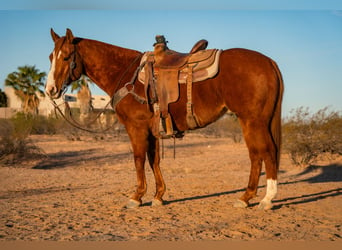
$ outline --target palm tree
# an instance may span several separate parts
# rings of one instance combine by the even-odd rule
[[[44,88],[44,81],[46,76],[46,72],[41,72],[33,66],[26,66],[28,65],[22,67],[18,67],[18,71],[13,72],[8,75],[4,85],[9,86],[14,88],[16,94],[22,102],[22,106],[24,113],[38,114],[39,99],[38,95],[44,98],[44,91],[40,88]]]

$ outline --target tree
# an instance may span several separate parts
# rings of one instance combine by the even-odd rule
[[[0,89],[0,107],[7,107],[7,97],[5,93]]]
[[[80,120],[83,122],[85,118],[87,118],[93,109],[91,96],[91,92],[89,88],[89,84],[93,84],[92,83],[89,78],[83,75],[79,80],[75,81],[71,84],[71,92],[78,90],[77,97],[78,102],[80,106]]]
[[[40,88],[43,88],[46,75],[46,72],[41,72],[33,66],[26,66],[28,65],[22,67],[18,67],[18,71],[13,72],[8,75],[4,85],[8,86],[13,87],[15,91],[15,94],[19,97],[22,102],[22,106],[24,113],[38,114],[39,100],[38,95],[45,96],[44,91]]]

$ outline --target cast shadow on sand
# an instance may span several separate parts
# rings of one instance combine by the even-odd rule
[[[72,167],[74,166],[75,162],[82,162],[86,164],[94,164],[94,166],[100,166],[109,162],[117,162],[124,161],[130,158],[131,154],[130,152],[126,153],[113,154],[113,153],[102,154],[101,156],[97,156],[98,151],[102,149],[93,148],[93,149],[82,150],[62,152],[58,152],[53,154],[49,154],[49,155],[34,166],[33,169],[41,169],[45,170],[61,168]]]
[[[317,175],[301,179],[291,182],[280,183],[280,185],[289,185],[301,182],[306,182],[312,184],[332,182],[342,182],[342,165],[337,163],[333,164],[323,166],[312,165],[306,168],[300,173],[296,176],[299,178],[308,174],[317,172]],[[342,188],[334,188],[336,189],[325,190],[321,192],[308,194],[303,193],[297,196],[284,198],[279,200],[274,200],[275,205],[273,209],[278,209],[284,206],[288,206],[314,202],[328,198],[342,195]]]
[[[290,197],[279,200],[274,200],[275,206],[273,207],[273,211],[279,209],[284,206],[290,206],[307,203],[314,202],[328,198],[342,195],[342,188],[335,188],[337,189],[332,189],[316,193],[307,194],[303,194],[298,196]]]
[[[131,152],[115,154],[110,153],[99,156],[95,154],[99,149],[91,149],[78,151],[60,152],[48,155],[48,157],[43,159],[37,165],[32,168],[37,169],[42,169],[46,170],[59,168],[72,167],[75,162],[80,161],[87,163],[93,163],[98,166],[107,162],[114,161],[112,162],[123,161],[129,159],[131,154]],[[288,186],[285,188],[291,188],[291,185],[298,183],[304,182],[312,184],[332,182],[342,182],[342,165],[337,163],[324,166],[313,165],[306,168],[300,173],[296,175],[294,181],[288,181],[280,182],[278,186]],[[342,188],[334,188],[336,189],[324,190],[320,192],[308,194],[303,192],[296,196],[279,199],[274,200],[274,210],[279,209],[284,206],[289,206],[313,202],[328,198],[342,195]],[[199,200],[244,192],[245,188],[232,190],[210,194],[200,195],[165,201],[165,205],[190,201]],[[259,204],[256,201],[255,203],[251,203],[250,208]],[[148,206],[152,204],[150,202],[142,204],[144,206]],[[264,185],[259,187],[259,189],[266,187]],[[310,175],[309,178],[305,176]]]
[[[238,190],[234,190],[223,192],[215,193],[213,194],[201,195],[190,197],[183,198],[166,201],[163,202],[165,202],[164,205],[168,205],[174,203],[185,202],[187,201],[200,200],[214,197],[218,197],[220,196],[233,194],[244,191],[246,189],[236,189]],[[148,204],[147,202],[146,206]]]
[[[319,174],[313,177],[308,178],[302,181],[305,181],[311,183],[315,183],[336,182],[341,182],[342,180],[342,164],[334,163],[336,164],[326,165],[327,166],[312,165],[306,168],[305,169],[302,173],[298,174],[298,176],[302,176],[313,172],[319,172]]]
[[[289,182],[283,182],[279,183],[279,186],[286,186],[295,184],[301,182],[314,183],[337,182],[342,182],[342,164],[330,164],[332,165],[320,166],[310,166],[304,169],[300,174],[296,175],[299,179]],[[303,193],[297,196],[289,197],[282,199],[274,200],[274,205],[273,210],[277,210],[284,206],[290,206],[307,203],[314,202],[328,198],[342,195],[342,188],[337,188],[315,193],[307,194]],[[173,203],[185,202],[190,201],[199,200],[233,194],[245,191],[245,187],[240,189],[238,189],[224,192],[220,192],[211,194],[201,195],[165,201],[165,205],[169,205]],[[300,179],[300,177],[313,172],[313,171],[317,172],[317,175],[306,178]],[[250,203],[250,207],[254,207],[258,205],[258,202]],[[149,202],[143,204],[143,206],[148,206],[152,204]],[[264,185],[257,188],[261,189],[266,187]],[[291,188],[290,186],[285,188]]]
[[[77,187],[55,187],[39,188],[27,189],[23,190],[13,191],[2,192],[0,195],[0,200],[3,200],[17,198],[25,198],[31,196],[43,195],[51,193],[57,193],[74,191],[81,190],[91,189],[97,187],[95,186],[79,186]]]

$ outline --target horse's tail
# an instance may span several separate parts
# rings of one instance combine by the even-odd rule
[[[277,153],[276,154],[277,160],[276,158],[277,169],[279,169],[280,155],[281,142],[282,138],[281,129],[281,110],[282,102],[284,87],[282,75],[276,63],[272,60],[271,59],[273,67],[277,75],[279,87],[278,88],[278,95],[276,101],[275,107],[272,119],[271,120],[271,132],[273,140],[276,146]]]

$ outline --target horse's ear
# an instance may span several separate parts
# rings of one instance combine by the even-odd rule
[[[74,38],[72,31],[68,28],[67,27],[66,33],[66,37],[68,42],[71,43],[73,42]]]
[[[55,33],[53,29],[51,27],[50,34],[51,32],[51,36],[54,42],[55,42],[61,37],[59,35]]]

